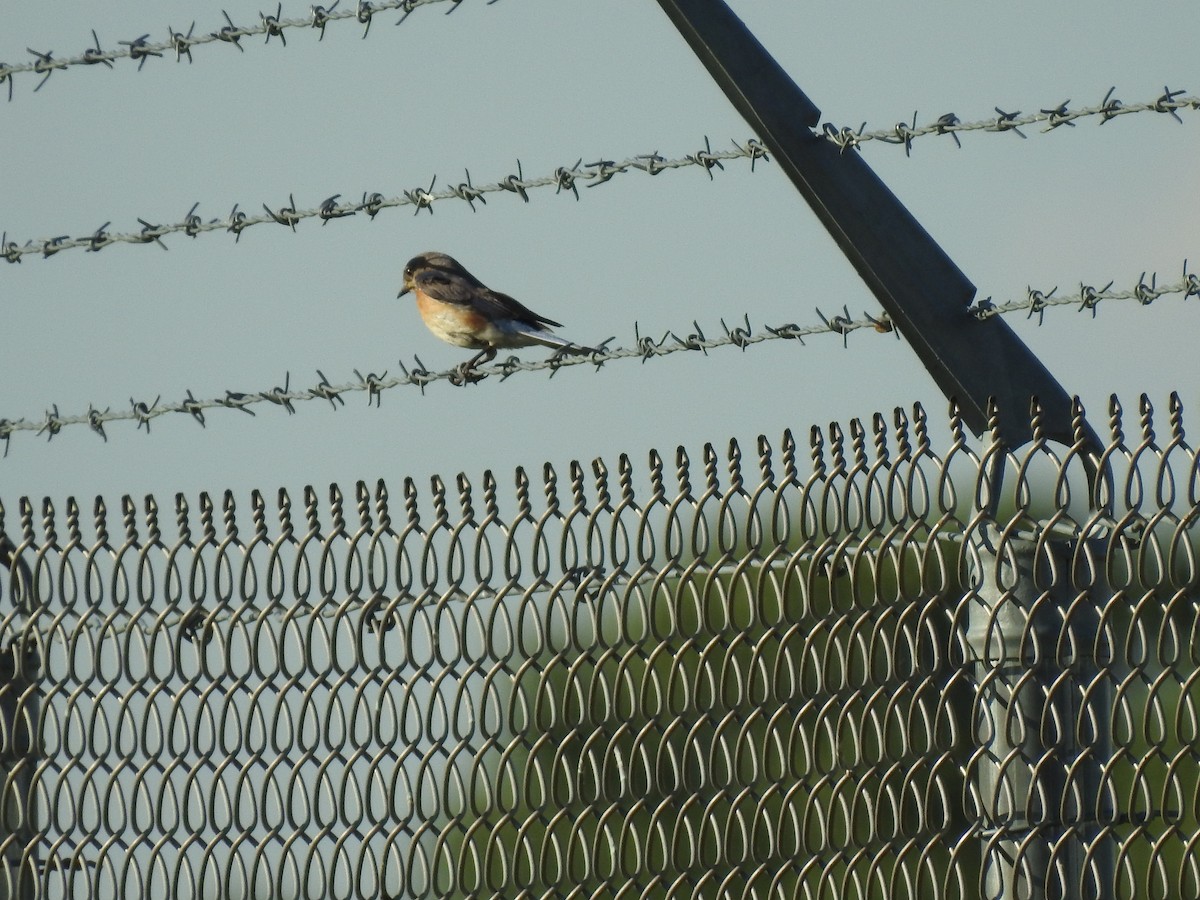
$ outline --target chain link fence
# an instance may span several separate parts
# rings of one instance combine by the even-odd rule
[[[0,894],[10,897],[341,898],[491,897],[842,898],[1195,896],[1200,893],[1198,642],[1200,469],[1173,397],[1161,440],[1144,398],[1131,431],[1114,399],[1104,454],[1088,455],[1084,439],[1068,448],[1038,438],[1014,453],[967,436],[956,415],[936,440],[922,410],[812,432],[805,448],[786,433],[780,445],[651,458],[645,471],[627,459],[496,481],[387,485],[265,498],[134,503],[0,508],[9,573],[3,582],[0,764],[4,772]]]

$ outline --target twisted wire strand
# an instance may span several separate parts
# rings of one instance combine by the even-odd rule
[[[6,232],[0,235],[0,257],[14,264],[33,253],[48,258],[65,250],[81,248],[94,253],[116,243],[139,244],[155,243],[166,250],[162,237],[181,233],[193,238],[203,233],[222,231],[233,234],[236,242],[247,228],[272,222],[294,230],[299,222],[316,218],[326,222],[365,213],[372,220],[383,209],[412,206],[416,215],[423,209],[433,212],[433,203],[449,200],[465,200],[475,212],[477,201],[486,205],[486,195],[505,192],[519,196],[527,204],[531,190],[554,187],[556,195],[567,190],[580,200],[579,182],[590,188],[607,183],[617,176],[638,170],[652,176],[675,168],[702,167],[712,180],[714,169],[723,169],[726,161],[749,159],[752,172],[758,159],[770,161],[764,146],[753,138],[740,145],[734,140],[732,150],[713,150],[707,137],[702,151],[669,160],[656,153],[635,155],[620,162],[604,159],[585,164],[582,157],[571,166],[560,166],[548,175],[525,179],[519,159],[516,172],[489,184],[473,185],[469,169],[465,171],[467,181],[436,191],[437,175],[431,179],[428,187],[418,187],[389,198],[380,193],[364,193],[361,201],[338,201],[342,194],[333,194],[316,207],[298,208],[292,193],[287,205],[274,210],[263,203],[264,214],[247,214],[236,203],[227,218],[203,220],[195,213],[200,203],[195,203],[181,221],[169,224],[153,224],[139,217],[142,228],[139,232],[118,233],[108,232],[109,221],[88,236],[62,236],[19,242],[9,240]]]
[[[149,433],[152,420],[170,414],[187,414],[204,427],[206,412],[216,409],[232,409],[255,415],[254,407],[272,403],[294,415],[296,402],[326,399],[334,408],[345,403],[342,394],[367,393],[368,404],[381,405],[382,392],[401,386],[417,387],[423,394],[426,386],[442,380],[456,385],[464,384],[461,369],[430,372],[416,355],[412,369],[399,362],[403,375],[354,372],[357,380],[334,384],[318,369],[319,382],[311,387],[291,389],[289,372],[283,385],[254,392],[226,391],[223,397],[197,399],[190,390],[185,400],[163,403],[160,395],[152,402],[130,398],[128,408],[90,407],[85,414],[62,415],[56,403],[40,418],[0,418],[0,436],[6,457],[12,436],[26,431],[52,439],[66,427],[86,425],[107,442],[106,424],[133,421]],[[733,327],[721,319],[722,335],[707,336],[697,321],[684,338],[670,330],[660,339],[642,335],[636,323],[633,346],[609,347],[612,337],[595,352],[583,355],[555,355],[534,361],[514,357],[477,369],[480,374],[498,376],[501,382],[519,372],[550,371],[551,378],[561,368],[595,364],[598,371],[606,362],[635,359],[647,360],[687,351],[703,352],[732,345],[744,349],[767,341],[796,340],[803,344],[806,337],[838,333],[847,348],[849,333],[866,329],[878,333],[897,333],[887,314],[852,316],[845,305],[840,313],[828,317],[818,308],[819,324],[800,325],[791,323],[754,329],[747,313]],[[1134,288],[1112,290],[1112,283],[1101,289],[1082,283],[1077,296],[1059,295],[1057,287],[1045,292],[1030,287],[1025,298],[996,304],[990,297],[975,303],[967,312],[979,319],[1024,311],[1041,325],[1047,310],[1068,306],[1091,311],[1093,319],[1101,301],[1134,301],[1144,308],[1163,296],[1178,295],[1183,300],[1200,295],[1200,276],[1189,271],[1185,260],[1182,280],[1158,287],[1156,275],[1142,274]]]
[[[400,9],[404,15],[395,24],[401,24],[416,8],[439,3],[452,3],[449,13],[455,11],[464,0],[361,0],[352,8],[337,10],[341,0],[327,6],[312,4],[308,17],[283,18],[281,1],[274,15],[259,12],[259,24],[244,27],[235,25],[227,12],[222,11],[227,25],[196,36],[194,20],[187,33],[168,28],[168,37],[165,41],[151,42],[149,32],[131,40],[119,42],[120,49],[102,50],[96,31],[92,30],[94,45],[70,57],[55,58],[52,51],[26,50],[34,58],[28,62],[14,64],[0,63],[0,85],[7,83],[8,99],[12,101],[14,76],[29,73],[42,76],[33,91],[38,92],[55,72],[72,68],[102,65],[111,69],[114,62],[126,60],[137,62],[140,71],[148,59],[174,55],[177,63],[185,57],[191,64],[193,48],[219,42],[232,44],[244,52],[241,38],[265,35],[264,45],[276,37],[286,47],[286,31],[293,29],[314,29],[320,32],[319,40],[323,39],[326,27],[332,23],[352,21],[364,26],[363,38],[367,37],[375,14]],[[498,1],[487,0],[487,6]]]
[[[953,113],[947,113],[924,125],[916,125],[918,113],[914,111],[912,124],[901,121],[891,128],[867,131],[865,122],[857,129],[825,123],[822,127],[823,136],[845,149],[856,148],[872,140],[905,147],[906,155],[910,155],[914,138],[949,134],[961,149],[958,133],[981,131],[991,133],[1013,132],[1022,139],[1028,138],[1020,128],[1045,123],[1040,133],[1048,133],[1063,126],[1074,127],[1078,120],[1097,117],[1101,126],[1115,118],[1148,112],[1170,115],[1182,125],[1183,121],[1178,112],[1200,110],[1200,97],[1186,95],[1185,90],[1174,90],[1164,86],[1162,95],[1153,100],[1127,104],[1114,97],[1116,87],[1111,87],[1098,105],[1070,109],[1070,99],[1035,113],[1007,112],[996,106],[996,117],[965,122]]]

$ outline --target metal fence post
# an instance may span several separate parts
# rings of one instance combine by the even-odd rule
[[[1111,692],[1098,677],[1099,668],[1094,653],[1098,614],[1088,603],[1077,603],[1070,576],[1071,544],[1000,535],[996,526],[988,526],[974,544],[974,596],[967,615],[967,648],[975,685],[973,771],[983,845],[981,883],[984,897],[1005,900],[1078,900],[1113,896],[1112,840],[1098,839],[1102,821],[1112,821],[1113,810],[1102,794],[1104,765],[1110,754]],[[1079,700],[1086,688],[1086,709]]]
[[[967,425],[978,435],[990,429],[1000,443],[1013,450],[1035,436],[1079,446],[1098,456],[1105,448],[1077,405],[1043,364],[1004,322],[977,320],[969,311],[975,287],[860,156],[814,134],[821,112],[722,0],[658,0],[660,5],[737,110],[758,135],[887,312],[943,392],[957,404]],[[1083,848],[1102,816],[1095,801],[1103,764],[1094,746],[1079,760],[1075,724],[1073,685],[1094,680],[1096,666],[1077,649],[1091,644],[1086,625],[1072,613],[1061,630],[1061,602],[1042,603],[1037,567],[1052,550],[1008,537],[1001,547],[996,529],[976,547],[976,600],[969,614],[967,642],[980,690],[975,699],[979,804],[985,841],[983,882],[988,898],[1044,898],[1047,884],[1062,885],[1064,899],[1084,896]],[[1113,888],[1095,873],[1112,869],[1093,856],[1086,867],[1099,897]],[[1075,656],[1067,673],[1052,670],[1064,640]],[[1039,411],[1035,422],[1013,413],[1028,408],[1034,397]],[[1044,746],[1047,717],[1058,731],[1053,746]],[[1107,478],[1093,459],[1084,459],[1092,477]],[[1069,578],[1050,587],[1053,596],[1068,588]],[[1111,730],[1106,724],[1094,727],[1099,741]],[[1106,722],[1110,711],[1093,709],[1090,713]],[[1062,565],[1049,566],[1062,578]]]
[[[1031,397],[1037,397],[1043,411],[1042,433],[1069,445],[1075,440],[1072,399],[1042,362],[998,316],[979,321],[969,310],[976,288],[856,151],[848,152],[814,133],[821,112],[722,0],[658,0],[660,5],[731,102],[769,150],[875,296],[947,398],[955,399],[968,426],[978,435],[995,426],[989,420],[989,402],[994,399],[1006,414],[997,425],[1007,445],[1017,447],[1031,437],[1030,420],[1010,413],[1028,408]],[[1092,448],[1099,452],[1103,447],[1085,422],[1082,427]]]

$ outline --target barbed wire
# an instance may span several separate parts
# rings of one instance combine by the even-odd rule
[[[322,41],[327,26],[335,22],[352,21],[364,26],[362,38],[366,37],[376,14],[399,9],[404,13],[395,24],[400,25],[419,7],[439,3],[451,3],[447,15],[458,9],[463,0],[358,0],[353,9],[336,10],[342,0],[337,0],[331,6],[311,5],[309,16],[300,18],[282,18],[282,2],[278,2],[275,15],[259,12],[260,24],[244,27],[235,25],[227,12],[221,11],[227,24],[213,31],[196,35],[194,20],[186,34],[169,26],[167,40],[151,43],[149,32],[128,41],[119,41],[120,49],[104,51],[94,28],[92,34],[94,45],[73,56],[55,58],[52,51],[25,50],[35,58],[29,62],[14,64],[0,63],[0,84],[7,84],[8,100],[12,101],[14,76],[26,73],[42,76],[33,91],[39,91],[54,72],[71,68],[102,65],[112,69],[113,62],[124,60],[137,61],[139,72],[148,60],[174,54],[176,62],[181,62],[185,56],[191,64],[193,48],[219,42],[231,44],[244,52],[241,38],[265,35],[264,45],[276,37],[286,47],[286,31],[290,29],[316,29]],[[490,6],[499,0],[486,0]]]
[[[139,72],[148,60],[174,54],[177,64],[185,57],[192,63],[192,48],[218,42],[233,44],[243,53],[242,37],[265,36],[264,45],[276,36],[286,48],[286,31],[292,29],[317,30],[322,41],[329,23],[352,21],[363,26],[365,39],[377,13],[401,10],[400,26],[416,8],[437,3],[451,3],[447,15],[457,10],[464,0],[359,0],[353,9],[338,10],[341,0],[327,6],[312,4],[306,17],[282,18],[282,2],[278,2],[275,15],[259,12],[259,24],[244,27],[235,25],[226,10],[222,12],[227,25],[196,36],[194,20],[186,33],[169,26],[167,40],[150,43],[148,32],[132,40],[118,42],[122,49],[104,51],[94,28],[92,34],[94,45],[71,57],[55,58],[52,51],[25,50],[35,58],[27,63],[9,64],[0,62],[0,84],[7,84],[8,100],[12,101],[15,75],[29,73],[42,76],[33,91],[37,93],[55,71],[101,64],[110,68],[115,60],[137,61]],[[1043,134],[1065,125],[1073,128],[1077,119],[1099,117],[1101,125],[1116,117],[1145,112],[1169,114],[1182,123],[1177,111],[1200,109],[1200,99],[1164,86],[1162,95],[1153,101],[1125,104],[1114,96],[1115,86],[1110,88],[1098,106],[1070,109],[1070,99],[1035,113],[1007,112],[995,106],[996,117],[965,122],[953,113],[942,114],[928,124],[917,126],[918,113],[914,110],[912,124],[901,121],[891,128],[866,131],[866,121],[857,129],[825,123],[821,133],[844,149],[872,141],[904,146],[909,156],[914,138],[949,134],[960,148],[958,133],[970,131],[1013,132],[1022,138],[1027,137],[1019,128],[1046,122]],[[488,6],[499,0],[486,0]]]
[[[205,427],[205,412],[216,409],[233,409],[255,415],[253,407],[268,403],[282,407],[290,414],[296,413],[294,403],[319,399],[328,401],[336,410],[338,404],[345,404],[342,394],[366,392],[369,405],[381,406],[382,392],[401,386],[417,387],[423,393],[428,385],[444,380],[456,386],[476,382],[477,378],[464,379],[461,367],[437,372],[429,371],[417,355],[412,369],[399,362],[403,375],[354,372],[357,380],[334,384],[318,369],[319,382],[309,389],[291,389],[289,372],[282,385],[256,392],[226,391],[223,397],[197,400],[190,390],[185,400],[163,404],[161,395],[152,402],[130,399],[128,409],[99,409],[92,405],[85,414],[61,415],[56,404],[39,419],[0,419],[0,441],[4,441],[6,457],[11,436],[19,432],[33,432],[51,439],[68,426],[86,425],[107,442],[106,424],[130,420],[149,431],[152,420],[170,414],[186,414]],[[743,317],[744,324],[731,326],[721,319],[722,335],[709,338],[695,321],[694,330],[682,338],[671,330],[658,339],[642,335],[636,322],[632,347],[608,347],[614,338],[604,341],[595,352],[569,355],[562,353],[529,362],[516,356],[471,370],[477,375],[497,375],[502,382],[518,372],[550,371],[551,378],[559,369],[582,365],[595,365],[598,371],[606,362],[633,359],[644,361],[685,351],[707,351],[726,346],[745,348],[772,340],[796,340],[803,344],[806,337],[823,334],[841,334],[844,341],[851,332],[868,327],[884,334],[895,330],[886,315],[874,316],[865,313],[855,320],[845,307],[842,313],[828,318],[818,309],[821,324],[804,326],[791,323],[754,330],[747,315]]]
[[[26,48],[35,60],[13,65],[0,62],[0,84],[7,84],[9,102],[13,96],[14,76],[28,72],[42,76],[33,92],[38,92],[56,70],[101,64],[111,68],[114,61],[126,59],[138,62],[139,72],[149,58],[161,58],[173,52],[177,63],[185,56],[192,62],[191,48],[217,42],[231,43],[244,53],[240,38],[265,35],[264,45],[276,36],[285,47],[287,29],[316,29],[321,41],[329,23],[352,20],[364,26],[364,39],[377,13],[398,9],[404,13],[395,24],[402,24],[416,8],[436,3],[452,3],[447,15],[457,9],[464,0],[358,0],[356,8],[337,11],[340,0],[329,6],[311,5],[308,17],[283,19],[281,1],[274,16],[259,11],[260,23],[246,27],[235,26],[227,11],[222,11],[227,24],[217,30],[195,36],[195,21],[185,34],[168,26],[168,39],[157,43],[149,42],[149,32],[129,41],[119,41],[123,49],[104,51],[93,28],[93,46],[74,56],[55,59],[52,52]],[[845,150],[874,140],[903,147],[910,156],[914,138],[949,134],[960,148],[959,133],[973,131],[997,133],[1012,132],[1025,140],[1021,127],[1044,123],[1043,134],[1065,125],[1073,128],[1078,119],[1098,117],[1101,125],[1117,117],[1146,112],[1168,114],[1181,123],[1180,110],[1200,110],[1200,97],[1184,96],[1186,92],[1164,86],[1162,94],[1155,100],[1126,104],[1115,97],[1116,86],[1110,87],[1099,105],[1070,109],[1070,99],[1034,113],[1008,112],[995,105],[996,117],[963,122],[955,113],[945,113],[925,125],[917,126],[918,111],[913,113],[912,124],[902,121],[890,128],[867,131],[865,121],[856,129],[825,122],[821,134]],[[489,6],[499,0],[486,0]]]
[[[194,36],[195,21],[186,33],[169,28],[166,41],[149,42],[149,32],[129,41],[119,41],[123,49],[104,51],[93,28],[93,46],[72,57],[54,58],[52,52],[25,48],[34,58],[31,62],[10,65],[0,62],[0,84],[7,84],[8,100],[12,101],[15,75],[29,73],[43,76],[33,91],[37,92],[56,70],[101,64],[111,68],[114,61],[126,59],[138,62],[139,72],[147,60],[173,53],[177,63],[185,57],[192,63],[191,48],[217,42],[231,43],[244,53],[240,38],[265,35],[264,45],[277,36],[286,47],[286,29],[316,29],[322,41],[329,23],[351,20],[364,26],[363,39],[367,36],[376,13],[399,9],[404,13],[395,24],[402,24],[416,8],[436,3],[452,3],[447,15],[459,8],[463,0],[359,0],[355,8],[337,11],[340,0],[327,7],[312,4],[308,17],[283,19],[281,1],[274,15],[259,12],[260,24],[245,27],[235,26],[227,11],[222,11],[227,24],[214,31]],[[914,138],[949,134],[960,148],[959,133],[973,131],[997,133],[1012,132],[1024,139],[1023,127],[1044,123],[1043,134],[1065,125],[1073,127],[1078,119],[1098,117],[1102,125],[1114,118],[1144,112],[1168,114],[1182,124],[1178,111],[1200,109],[1200,97],[1184,96],[1186,92],[1164,86],[1162,94],[1155,100],[1126,104],[1114,97],[1116,89],[1113,85],[1098,105],[1071,109],[1069,99],[1035,113],[1007,112],[995,105],[996,117],[963,122],[955,113],[945,113],[925,125],[917,126],[918,111],[914,111],[911,124],[902,121],[890,128],[867,131],[865,121],[856,129],[825,122],[821,134],[844,149],[874,141],[903,146],[909,156]],[[499,0],[486,0],[490,6]]]
[[[995,304],[990,296],[976,302],[968,310],[977,318],[983,320],[999,315],[1023,311],[1027,312],[1027,318],[1037,317],[1040,327],[1047,309],[1063,306],[1073,306],[1079,311],[1090,310],[1092,319],[1096,317],[1099,302],[1107,300],[1135,301],[1141,306],[1148,306],[1160,297],[1177,294],[1185,300],[1193,296],[1200,296],[1200,276],[1189,271],[1188,260],[1184,260],[1181,280],[1161,287],[1157,287],[1157,273],[1152,273],[1148,283],[1144,271],[1133,288],[1113,290],[1113,280],[1102,288],[1082,283],[1075,294],[1059,294],[1057,286],[1046,292],[1029,287],[1025,298]]]
[[[55,403],[40,419],[0,419],[0,435],[6,458],[12,436],[25,431],[52,439],[66,427],[85,425],[107,442],[106,424],[132,421],[149,433],[152,420],[171,414],[188,415],[204,428],[208,410],[232,409],[255,415],[253,407],[271,403],[294,415],[296,402],[327,400],[334,409],[345,404],[344,394],[367,393],[368,405],[381,406],[383,392],[401,386],[417,387],[423,395],[427,386],[443,380],[457,386],[476,381],[464,378],[461,368],[431,372],[416,355],[412,369],[399,362],[403,375],[354,372],[357,380],[334,384],[318,369],[319,380],[313,387],[292,390],[288,372],[283,385],[255,392],[226,391],[222,398],[196,399],[190,390],[183,401],[163,403],[160,395],[152,402],[130,398],[128,409],[90,407],[85,414],[62,415]],[[742,349],[773,340],[796,340],[804,346],[806,337],[831,334],[841,335],[846,348],[850,333],[865,329],[880,333],[897,333],[889,316],[865,313],[855,318],[844,305],[841,313],[830,317],[815,309],[821,323],[803,326],[793,323],[754,329],[747,313],[732,327],[721,318],[722,335],[708,336],[694,320],[693,331],[682,337],[670,330],[659,339],[643,335],[635,322],[633,346],[611,348],[609,338],[594,353],[553,356],[528,362],[514,357],[474,370],[481,375],[497,375],[502,382],[519,372],[549,371],[551,378],[561,368],[595,364],[597,371],[607,362],[634,359],[648,360],[686,351],[703,352],[732,345]],[[1200,297],[1200,277],[1189,271],[1185,260],[1181,281],[1160,287],[1154,274],[1148,283],[1144,272],[1133,289],[1112,291],[1112,282],[1100,289],[1082,283],[1076,296],[1058,295],[1058,287],[1045,291],[1028,288],[1026,298],[996,304],[988,297],[972,305],[967,312],[982,320],[998,315],[1025,311],[1042,325],[1045,310],[1068,305],[1092,312],[1093,319],[1101,301],[1134,300],[1143,308],[1162,296]]]
[[[529,192],[554,186],[556,195],[567,190],[580,200],[579,183],[593,188],[634,170],[655,176],[665,171],[700,166],[713,179],[715,169],[723,169],[726,161],[750,159],[752,172],[758,159],[770,160],[766,147],[755,138],[732,143],[734,149],[714,151],[707,136],[703,150],[669,159],[656,152],[634,155],[620,162],[602,158],[585,164],[582,156],[571,166],[560,166],[551,173],[526,179],[519,158],[517,171],[488,184],[474,185],[469,168],[464,182],[435,191],[439,176],[432,176],[428,187],[420,186],[388,198],[378,192],[364,192],[360,201],[341,201],[342,194],[333,194],[317,205],[299,209],[291,192],[287,204],[274,209],[263,203],[263,214],[248,214],[236,203],[227,217],[204,220],[196,213],[200,202],[194,203],[181,221],[159,225],[139,216],[140,231],[109,232],[110,220],[86,236],[60,235],[56,237],[9,241],[7,231],[0,233],[0,258],[16,264],[29,254],[48,258],[65,250],[82,248],[93,253],[118,242],[135,245],[155,243],[166,250],[162,237],[181,233],[193,238],[204,233],[222,231],[233,234],[236,242],[247,228],[272,223],[292,228],[305,219],[335,220],[365,213],[372,219],[384,209],[412,206],[415,214],[424,209],[432,213],[434,203],[449,200],[465,200],[474,212],[476,201],[486,205],[486,194],[509,192],[529,203]],[[1182,123],[1178,110],[1200,110],[1200,97],[1182,97],[1183,92],[1166,89],[1156,100],[1126,105],[1112,97],[1112,88],[1099,106],[1070,110],[1065,102],[1054,109],[1028,115],[1000,112],[996,119],[965,123],[948,113],[929,125],[917,127],[901,123],[893,129],[870,132],[826,125],[822,134],[845,150],[873,140],[904,146],[908,154],[914,138],[949,133],[957,143],[959,131],[1014,132],[1025,138],[1019,127],[1047,121],[1046,132],[1086,117],[1099,116],[1101,125],[1117,116],[1143,112],[1169,114]]]
[[[181,221],[157,225],[139,217],[142,228],[139,232],[109,233],[110,220],[86,237],[62,236],[25,241],[23,245],[9,239],[6,231],[0,234],[0,258],[18,264],[25,255],[38,254],[47,259],[65,250],[81,248],[94,253],[114,243],[143,244],[155,243],[166,250],[162,237],[181,233],[193,238],[204,233],[222,231],[233,234],[236,242],[247,228],[272,223],[295,229],[298,223],[307,219],[320,219],[323,223],[364,213],[372,220],[384,209],[412,206],[416,215],[424,208],[432,214],[434,203],[455,199],[466,201],[474,212],[476,201],[486,205],[488,193],[512,193],[528,204],[530,191],[554,186],[556,195],[568,191],[580,200],[579,183],[588,189],[607,183],[619,176],[636,170],[650,175],[690,167],[701,167],[713,180],[715,169],[724,169],[724,162],[747,158],[753,171],[758,160],[770,161],[765,147],[753,138],[743,144],[733,141],[733,150],[713,150],[706,136],[704,148],[686,156],[668,159],[655,152],[637,155],[619,162],[602,158],[586,164],[581,156],[572,166],[560,166],[547,175],[526,179],[519,159],[516,172],[489,184],[474,185],[469,170],[465,170],[466,182],[436,191],[437,175],[431,179],[428,187],[418,187],[393,197],[364,192],[361,200],[340,202],[341,194],[334,194],[315,207],[299,209],[291,193],[287,205],[274,210],[263,203],[264,214],[248,215],[236,203],[227,218],[203,220],[196,212],[200,203],[195,203]]]
[[[1051,108],[1040,109],[1037,113],[1006,112],[999,107],[994,107],[997,117],[965,122],[953,113],[944,114],[928,124],[917,126],[917,112],[913,113],[912,125],[901,121],[890,129],[867,131],[865,122],[857,129],[825,123],[822,127],[823,136],[843,149],[857,148],[871,140],[905,147],[906,156],[910,155],[913,139],[934,135],[949,135],[961,149],[958,133],[976,131],[996,133],[1011,132],[1023,139],[1027,138],[1020,128],[1045,123],[1042,133],[1047,133],[1063,126],[1074,127],[1078,119],[1099,118],[1100,126],[1117,117],[1149,112],[1169,115],[1182,125],[1183,121],[1178,112],[1184,110],[1200,111],[1200,97],[1185,96],[1185,90],[1173,90],[1165,86],[1161,95],[1154,100],[1131,104],[1126,104],[1114,97],[1115,87],[1110,87],[1099,105],[1071,109],[1069,99]]]

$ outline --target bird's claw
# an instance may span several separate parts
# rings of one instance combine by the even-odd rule
[[[473,363],[469,362],[458,365],[452,372],[449,377],[449,381],[456,386],[463,386],[469,384],[477,383],[487,378],[486,374],[476,370]]]

